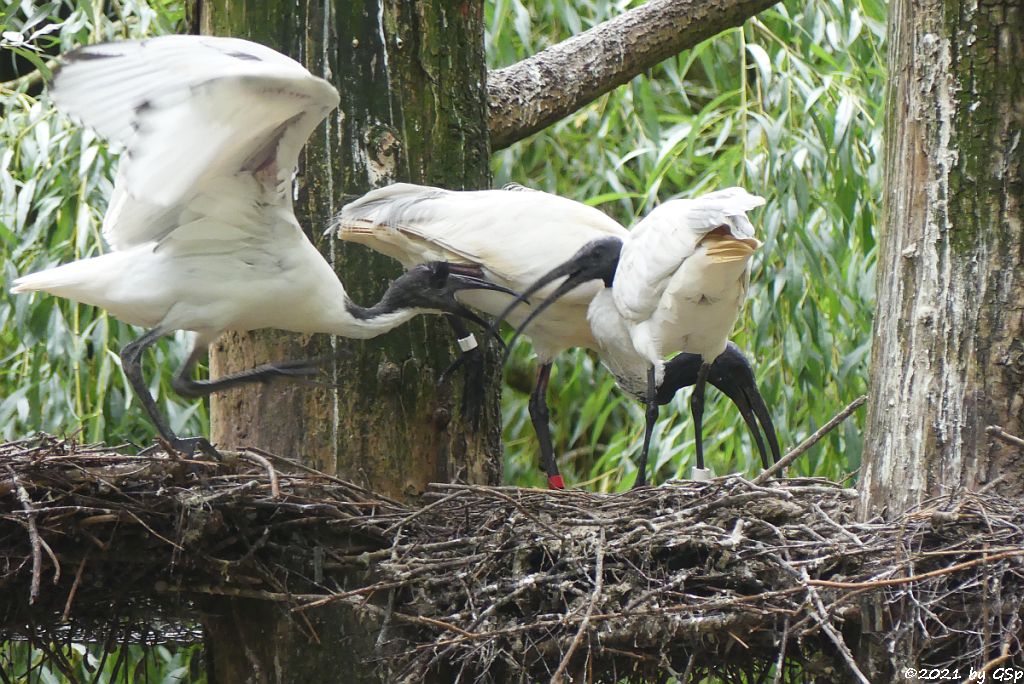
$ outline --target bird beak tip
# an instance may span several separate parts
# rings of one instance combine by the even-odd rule
[[[502,285],[477,277],[451,273],[447,277],[453,292],[464,290],[487,290],[499,292],[515,297],[519,297],[518,293]]]

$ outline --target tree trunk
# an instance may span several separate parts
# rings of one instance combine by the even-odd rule
[[[985,427],[998,424],[1015,435],[1024,432],[1024,230],[1020,208],[1024,197],[1024,143],[1021,139],[1024,84],[1024,13],[1020,0],[975,2],[967,0],[896,0],[891,6],[889,30],[890,76],[885,169],[885,227],[880,246],[878,304],[874,333],[869,413],[861,484],[863,515],[897,513],[923,502],[928,496],[992,484],[1008,496],[1024,492],[1024,451],[989,437]],[[913,653],[885,653],[884,645],[878,650],[889,667],[914,665]],[[873,620],[884,635],[887,626],[882,619]],[[874,673],[886,679],[884,667]]]
[[[285,52],[332,82],[341,94],[341,106],[313,134],[300,162],[296,214],[312,240],[335,267],[352,299],[362,304],[374,303],[401,268],[396,262],[358,245],[345,244],[321,235],[330,217],[350,198],[392,181],[426,182],[452,188],[485,188],[489,182],[482,2],[319,0],[296,3],[279,0],[209,0],[197,8],[198,28],[205,33],[246,37]],[[438,388],[436,379],[455,356],[451,332],[441,317],[423,316],[385,336],[364,342],[320,335],[310,338],[274,331],[226,335],[211,352],[211,374],[215,376],[266,361],[329,356],[328,378],[320,385],[281,382],[229,392],[212,400],[213,441],[223,447],[254,446],[298,458],[315,467],[404,500],[416,499],[430,482],[455,480],[494,484],[500,481],[499,375],[494,354],[488,354],[488,394],[479,431],[474,431],[460,413],[461,378]],[[243,601],[220,601],[209,605],[208,630],[212,677],[215,682],[377,681],[372,665],[377,628],[342,609],[322,609],[310,623],[283,613],[279,607]]]
[[[1024,488],[1024,453],[991,437],[984,430],[994,423],[1017,435],[1024,432],[1024,230],[1020,208],[1024,197],[1024,143],[1021,139],[1024,84],[1024,13],[1018,0],[978,3],[961,0],[895,1],[891,7],[889,117],[886,163],[885,229],[881,241],[878,299],[872,362],[871,394],[862,484],[867,511],[907,509],[930,495],[959,487],[973,488],[1003,477],[1000,487],[1019,494]]]

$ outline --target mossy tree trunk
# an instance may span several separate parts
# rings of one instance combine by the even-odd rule
[[[1016,435],[1024,432],[1024,228],[1021,211],[1024,200],[1024,10],[1018,0],[977,3],[970,0],[898,0],[891,6],[885,214],[880,256],[878,302],[873,345],[870,411],[863,478],[867,509],[900,511],[934,494],[960,487],[978,487],[1001,477],[1003,490],[1024,493],[1024,453],[985,434],[987,425],[1000,425]]]
[[[869,415],[861,483],[864,515],[898,513],[935,495],[992,485],[1008,495],[1024,493],[1024,451],[991,438],[985,427],[998,424],[1015,434],[1024,433],[1024,228],[1020,209],[1024,198],[1024,10],[1019,0],[895,0],[891,6],[889,33],[890,76],[885,171],[885,219],[879,259],[878,304],[874,333]],[[894,639],[881,609],[874,624],[894,651],[883,643],[866,662],[876,681],[888,680],[897,667],[915,665],[911,643]]]
[[[398,179],[457,188],[485,188],[489,182],[482,2],[381,0],[203,0],[196,10],[197,29],[205,33],[246,37],[287,53],[338,87],[342,104],[313,135],[299,164],[297,214],[308,235],[337,270],[352,298],[363,305],[375,302],[400,269],[397,263],[357,245],[347,245],[321,233],[345,200]],[[438,316],[422,316],[388,335],[364,342],[320,336],[304,339],[292,334],[271,331],[225,336],[210,353],[213,376],[270,360],[331,356],[328,381],[317,386],[282,382],[229,392],[212,400],[213,440],[222,447],[255,446],[292,457],[400,499],[416,499],[430,482],[455,480],[496,484],[500,479],[499,376],[493,354],[489,355],[487,378],[490,387],[480,428],[474,431],[460,413],[461,375],[451,385],[437,386],[436,379],[456,354],[448,324]],[[277,606],[238,601],[211,602],[206,621],[215,682],[375,681],[372,664],[377,629],[342,609],[326,609],[294,620]]]

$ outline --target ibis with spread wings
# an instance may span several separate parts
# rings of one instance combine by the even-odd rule
[[[495,289],[499,286],[471,276],[448,273],[446,263],[423,263],[394,282],[377,304],[366,309],[352,302],[334,271],[306,237],[292,210],[292,183],[300,151],[312,131],[340,101],[335,88],[293,60],[265,46],[239,39],[202,36],[168,36],[145,40],[93,45],[66,54],[49,90],[57,107],[123,150],[113,191],[103,223],[103,236],[111,249],[107,253],[23,276],[12,283],[14,292],[40,291],[104,308],[123,321],[149,329],[120,352],[126,377],[161,435],[178,450],[217,453],[205,438],[178,439],[163,418],[142,377],[141,353],[163,335],[179,329],[196,332],[194,349],[172,383],[182,395],[198,396],[243,383],[311,372],[310,362],[270,364],[209,381],[192,381],[190,372],[208,345],[224,331],[275,328],[304,333],[321,332],[366,339],[389,331],[421,312],[446,312],[483,322],[454,298],[454,292],[468,288]]]

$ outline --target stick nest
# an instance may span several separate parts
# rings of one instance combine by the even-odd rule
[[[615,495],[437,484],[424,507],[414,509],[281,457],[245,452],[222,463],[182,460],[161,454],[140,457],[43,437],[0,446],[0,632],[41,640],[107,638],[113,628],[139,641],[193,638],[197,604],[219,596],[273,601],[305,631],[309,612],[342,605],[360,613],[376,632],[380,665],[388,681],[420,681],[429,670],[465,681],[617,681],[644,676],[776,675],[776,681],[812,677],[855,681],[864,677],[852,655],[858,638],[882,635],[895,655],[908,643],[920,644],[927,660],[915,666],[991,668],[1019,656],[1024,575],[1024,513],[1018,503],[980,492],[934,499],[891,522],[854,520],[855,491],[820,479],[779,480],[762,487],[734,475],[706,483],[682,482]]]

